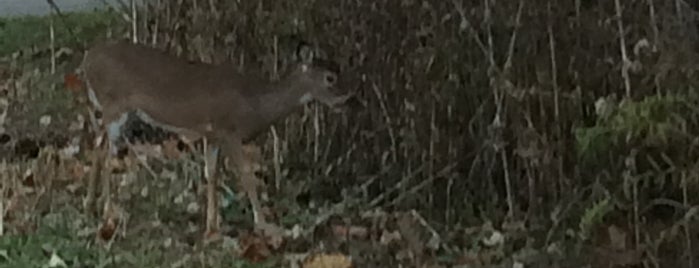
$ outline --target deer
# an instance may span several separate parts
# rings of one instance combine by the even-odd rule
[[[338,72],[317,58],[310,46],[304,43],[298,46],[296,54],[297,61],[290,71],[280,79],[272,81],[255,74],[239,72],[230,64],[214,64],[188,60],[145,45],[121,41],[111,41],[95,45],[84,54],[81,69],[91,112],[101,112],[101,119],[94,127],[106,141],[105,158],[116,156],[118,139],[129,114],[134,114],[147,123],[178,134],[185,140],[191,141],[202,139],[208,142],[209,149],[205,159],[210,163],[204,170],[209,174],[206,188],[205,237],[218,234],[220,227],[217,192],[218,180],[217,167],[225,166],[216,163],[227,160],[235,167],[239,183],[251,206],[255,225],[265,223],[256,189],[262,182],[255,176],[250,157],[246,157],[243,146],[271,125],[312,101],[318,101],[330,107],[335,107],[350,98],[351,94],[342,95],[333,92],[338,79]],[[102,186],[102,200],[105,210],[110,204],[109,179],[99,179]],[[87,202],[92,199],[89,188]]]

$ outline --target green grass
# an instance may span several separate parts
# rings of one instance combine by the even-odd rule
[[[7,18],[0,18],[0,56],[9,54],[29,46],[48,47],[50,40],[50,26],[53,21],[57,46],[62,46],[75,47],[81,43],[85,42],[89,42],[97,38],[104,37],[109,28],[113,25],[117,25],[118,20],[120,19],[116,13],[107,11],[95,11],[91,12],[78,12],[64,13],[65,21],[58,16],[31,16]],[[73,34],[68,30],[72,29]]]
[[[68,229],[54,229],[43,223],[37,232],[23,235],[7,235],[0,237],[0,268],[8,267],[169,267],[177,263],[183,263],[185,268],[195,264],[199,267],[248,267],[253,268],[274,267],[273,261],[256,264],[250,263],[234,256],[227,251],[216,247],[196,250],[192,249],[178,249],[166,248],[162,246],[165,236],[159,239],[152,237],[133,236],[117,242],[113,248],[109,249],[95,243],[92,236],[78,238],[76,230]]]

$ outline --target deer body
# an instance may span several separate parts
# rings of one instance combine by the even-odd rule
[[[277,120],[287,115],[300,106],[311,100],[308,88],[315,86],[298,81],[294,81],[293,77],[270,83],[252,74],[246,75],[234,72],[234,67],[230,65],[213,65],[201,63],[194,63],[168,55],[163,52],[143,46],[124,43],[118,43],[94,47],[89,51],[83,66],[90,90],[95,94],[90,99],[94,106],[101,108],[104,122],[110,122],[130,111],[139,111],[147,115],[146,121],[180,133],[184,133],[187,138],[196,139],[202,136],[211,137],[212,132],[236,132],[245,142]]]
[[[270,82],[255,75],[236,72],[234,67],[228,64],[216,65],[188,61],[145,46],[120,42],[97,45],[87,52],[82,66],[88,90],[88,96],[93,106],[102,112],[102,121],[105,126],[112,154],[116,153],[114,144],[120,136],[128,113],[134,112],[146,122],[180,134],[191,141],[203,137],[215,144],[213,152],[217,154],[219,146],[224,156],[228,156],[237,166],[241,180],[254,181],[253,174],[245,170],[245,162],[241,148],[242,144],[268,128],[276,120],[284,117],[307,102],[316,99],[330,105],[344,102],[347,96],[337,96],[329,90],[335,83],[336,73],[311,65],[312,55],[301,55],[305,60],[280,81]],[[218,227],[217,216],[209,215],[216,206],[212,191],[216,181],[212,180],[207,194],[209,205],[207,212],[207,232]],[[256,213],[257,199],[255,189],[245,189]],[[256,223],[259,217],[255,214]]]

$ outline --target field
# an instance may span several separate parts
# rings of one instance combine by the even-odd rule
[[[699,49],[691,41],[699,39],[696,21],[685,17],[681,28],[670,4],[628,4],[629,10],[642,10],[637,17],[627,11],[617,25],[620,9],[603,3],[571,7],[554,3],[564,16],[551,13],[551,5],[512,3],[474,4],[472,11],[455,4],[405,1],[398,7],[389,2],[371,5],[346,0],[337,5],[312,1],[243,3],[212,1],[207,5],[189,1],[181,4],[157,1],[140,10],[138,24],[131,24],[129,10],[77,13],[39,17],[0,19],[0,267],[351,267],[403,267],[694,267],[699,260],[697,221],[697,154]],[[261,148],[263,170],[259,172],[268,187],[262,197],[280,232],[265,235],[254,231],[249,204],[236,187],[234,172],[228,171],[220,188],[223,222],[222,239],[209,243],[203,242],[205,199],[204,164],[198,141],[191,150],[171,133],[131,120],[125,135],[130,144],[121,151],[118,163],[101,163],[90,145],[96,137],[86,126],[81,90],[73,76],[85,50],[101,40],[130,39],[136,26],[140,41],[188,58],[209,62],[230,62],[273,79],[284,73],[296,42],[302,40],[316,44],[343,69],[339,84],[357,97],[335,111],[314,103],[283,119],[251,142]],[[112,179],[114,207],[107,211],[84,209],[88,180],[96,175]],[[104,172],[103,164],[119,166],[113,174]]]
[[[112,13],[69,13],[65,20],[54,19],[57,62],[55,73],[51,71],[50,34],[51,17],[26,17],[0,20],[0,70],[5,107],[3,126],[6,138],[2,154],[3,213],[0,266],[5,267],[166,267],[189,267],[193,265],[201,267],[268,267],[263,264],[249,266],[246,261],[233,258],[234,242],[226,241],[223,246],[211,249],[197,245],[202,231],[197,227],[204,219],[198,208],[199,198],[190,185],[199,182],[201,163],[186,158],[155,163],[157,173],[149,173],[130,162],[129,171],[122,174],[119,200],[129,209],[119,216],[128,232],[124,239],[111,243],[100,239],[98,232],[101,222],[99,216],[86,214],[82,204],[86,179],[90,172],[92,164],[87,154],[75,155],[71,150],[79,148],[84,130],[79,117],[84,107],[74,102],[74,96],[64,84],[64,75],[73,72],[80,60],[73,51],[105,34],[120,19]],[[64,24],[70,25],[73,32],[68,31]]]

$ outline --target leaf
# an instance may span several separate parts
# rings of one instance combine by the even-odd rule
[[[80,79],[77,74],[73,73],[69,73],[71,74],[66,74],[64,77],[64,85],[66,89],[75,94],[79,93],[83,90],[84,86],[84,84]]]
[[[313,255],[305,259],[301,266],[304,268],[348,268],[352,267],[352,263],[350,259],[346,256],[341,254],[316,254],[318,255]]]
[[[610,225],[607,229],[610,241],[610,243],[611,247],[615,250],[624,250],[627,248],[626,244],[626,240],[627,234],[623,230],[619,228],[614,225]]]
[[[252,233],[244,233],[240,235],[240,256],[245,259],[249,261],[254,263],[258,263],[263,261],[270,257],[272,253],[264,238],[259,235]]]
[[[54,252],[53,252],[49,261],[47,265],[47,267],[53,268],[54,267],[67,267],[67,264]]]
[[[165,157],[167,159],[180,159],[183,153],[179,150],[178,146],[179,144],[179,140],[170,138],[162,142],[162,153]]]

